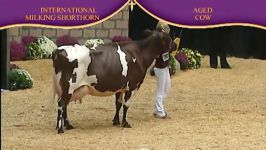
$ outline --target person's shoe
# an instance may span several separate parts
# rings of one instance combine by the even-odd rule
[[[153,113],[153,114],[155,118],[165,119],[169,118],[167,114],[166,112],[164,116],[160,116],[159,114],[155,113]]]
[[[232,68],[228,63],[222,64],[221,62],[221,68],[224,69],[232,69]]]

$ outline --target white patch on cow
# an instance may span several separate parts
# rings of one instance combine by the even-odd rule
[[[57,110],[63,111],[63,107],[61,106],[57,108],[59,109]]]
[[[58,107],[58,110],[61,112],[59,116],[62,117],[63,111],[63,107],[61,106],[62,107]]]
[[[97,79],[96,75],[87,76],[87,74],[85,73],[82,75],[81,73],[79,76],[83,75],[81,76],[83,77],[79,77],[80,81],[79,79],[79,82],[74,83],[70,82],[69,92],[67,93],[72,94],[73,94],[74,90],[75,90],[80,87],[85,85],[90,86],[92,85],[90,84],[97,84]],[[78,72],[77,74],[77,78],[78,80]]]
[[[117,51],[119,55],[121,64],[122,66],[122,75],[126,77],[127,75],[128,68],[126,58],[126,54],[123,52],[117,42],[118,49],[117,50]]]
[[[129,90],[129,81],[128,81],[126,86],[126,90]]]
[[[67,54],[67,57],[69,61],[70,62],[75,61],[73,60],[78,59],[79,62],[81,58],[81,61],[85,61],[85,60],[90,62],[91,61],[90,57],[88,58],[90,50],[84,45],[80,45],[76,44],[73,46],[62,46],[57,49],[61,50],[65,50]],[[84,59],[85,58],[87,59]]]
[[[119,89],[116,91],[108,91],[102,92],[97,90],[92,84],[97,84],[98,80],[96,75],[92,75],[88,76],[87,74],[88,68],[91,62],[91,58],[90,53],[91,50],[84,46],[76,45],[74,46],[62,46],[57,49],[61,50],[65,50],[67,54],[67,58],[69,62],[73,62],[71,61],[77,60],[78,64],[78,67],[73,69],[73,70],[72,74],[76,74],[76,80],[74,83],[72,78],[69,79],[69,87],[68,94],[72,94],[72,96],[70,100],[71,101],[81,100],[85,95],[102,96],[109,96],[114,94],[118,92],[124,92],[125,89]],[[128,69],[126,59],[126,55],[120,48],[118,44],[118,49],[117,51],[120,57],[120,61],[122,65],[123,69],[122,73],[125,77],[127,75],[127,71]],[[56,75],[57,80],[58,84],[61,78],[61,73]]]
[[[60,112],[59,117],[62,118],[63,111],[63,107],[61,106],[59,107],[58,108],[58,112]],[[58,124],[58,128],[61,128],[62,124],[62,119],[59,119]],[[60,97],[59,102],[61,99]]]
[[[132,57],[133,62],[135,63],[136,62],[136,58]]]
[[[90,49],[83,45],[82,46],[80,45],[75,44],[74,46],[62,46],[57,49],[61,50],[65,50],[67,54],[67,57],[70,63],[71,62],[75,60],[79,61],[78,62],[78,67],[73,69],[73,70],[72,74],[76,74],[76,82],[73,83],[73,81],[71,77],[69,81],[68,81],[70,85],[68,93],[71,94],[73,94],[74,90],[75,90],[81,86],[86,85],[91,85],[91,83],[97,83],[97,80],[96,75],[91,76],[87,76],[87,69],[91,62]]]
[[[86,76],[86,79],[85,79],[87,83],[93,84],[93,83],[97,84],[97,79],[96,75],[92,75],[90,76]]]
[[[62,120],[61,118],[58,122],[58,128],[61,128],[62,124]]]

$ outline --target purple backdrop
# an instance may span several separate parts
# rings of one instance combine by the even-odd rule
[[[169,0],[138,0],[138,3],[144,8],[154,15],[167,21],[178,24],[193,26],[208,25],[212,25],[224,23],[248,23],[266,26],[266,0],[254,0],[250,1],[236,0]],[[84,7],[88,8],[95,7],[97,12],[96,15],[99,15],[100,19],[103,19],[112,14],[123,6],[129,0],[22,0],[1,0],[0,11],[0,28],[9,25],[26,23],[31,24],[56,25],[57,26],[69,26],[84,25],[92,23],[99,20],[88,20],[78,21],[74,20],[62,21],[54,20],[56,21],[41,21],[39,20],[25,21],[25,14],[43,15],[40,11],[40,7]],[[192,11],[196,8],[203,8],[212,8],[212,13],[196,13]],[[69,15],[69,13],[64,13],[62,14],[54,14],[57,15]],[[206,20],[206,16],[211,18],[210,20]],[[85,13],[78,15],[87,15]],[[203,20],[195,20],[199,18]],[[50,15],[51,13],[45,14]]]
[[[143,7],[156,16],[170,22],[178,24],[187,25],[211,25],[225,23],[248,23],[261,25],[266,27],[266,1],[264,0],[215,0],[164,0],[162,5],[162,0],[138,0],[138,3]],[[211,19],[210,21],[206,20],[198,21],[195,20],[195,13],[193,13],[194,8],[199,8],[202,7],[212,7]],[[204,15],[209,15],[205,13]],[[196,15],[201,15],[200,13]]]

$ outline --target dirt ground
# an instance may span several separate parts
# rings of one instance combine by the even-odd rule
[[[128,114],[128,119],[133,128],[127,129],[113,126],[111,120],[113,119],[115,108],[113,96],[109,97],[96,97],[88,96],[84,98],[82,104],[77,104],[71,103],[68,110],[70,120],[75,129],[67,131],[63,134],[58,135],[55,129],[56,121],[56,111],[49,111],[49,106],[51,91],[51,60],[45,60],[14,62],[21,67],[29,71],[34,80],[34,86],[30,89],[11,92],[1,93],[2,132],[1,136],[2,140],[1,144],[3,149],[69,149],[73,150],[78,149],[87,149],[91,150],[104,149],[118,150],[123,149],[149,150],[174,149],[204,150],[209,149],[250,149],[259,150],[266,149],[266,61],[253,59],[228,58],[234,69],[229,70],[221,69],[211,69],[208,65],[209,58],[206,56],[203,60],[203,65],[199,70],[177,71],[176,75],[172,76],[172,87],[168,97],[165,101],[165,108],[171,118],[163,120],[154,118],[152,114],[153,110],[153,102],[156,83],[154,77],[147,75],[143,84],[138,92],[131,98],[132,102]]]

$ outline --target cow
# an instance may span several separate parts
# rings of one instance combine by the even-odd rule
[[[169,35],[161,31],[156,30],[154,31],[146,31],[144,40],[137,41],[123,42],[104,44],[100,45],[91,50],[85,46],[80,45],[68,46],[62,46],[58,48],[53,52],[52,57],[54,73],[53,78],[54,91],[58,98],[58,107],[57,124],[56,126],[58,133],[64,133],[63,126],[65,126],[67,130],[73,129],[73,127],[70,123],[67,114],[67,105],[72,101],[81,100],[85,95],[100,96],[108,96],[115,95],[116,99],[115,103],[116,107],[116,110],[113,121],[113,125],[120,125],[119,116],[119,111],[123,104],[123,110],[122,127],[129,128],[132,126],[127,122],[127,111],[129,107],[129,100],[133,91],[138,90],[143,82],[148,68],[157,57],[162,54],[164,49],[171,49],[172,41]]]

